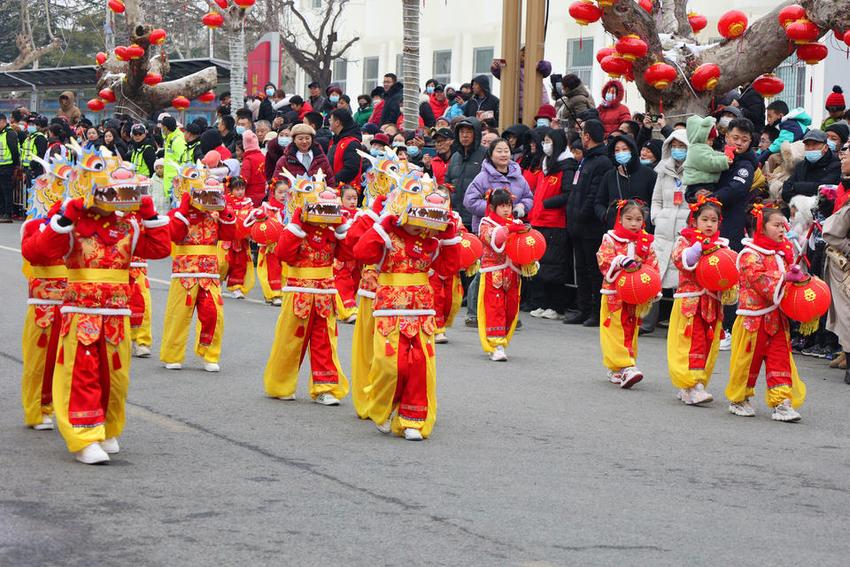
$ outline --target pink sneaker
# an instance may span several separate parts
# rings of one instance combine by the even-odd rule
[[[622,379],[620,385],[621,389],[629,389],[643,379],[643,373],[636,367],[629,367],[622,370]]]

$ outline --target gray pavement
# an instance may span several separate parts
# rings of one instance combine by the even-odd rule
[[[4,305],[0,321],[0,565],[522,565],[692,565],[767,564],[846,565],[850,544],[844,530],[850,516],[847,391],[839,371],[829,370],[821,360],[797,359],[810,391],[801,424],[781,424],[770,421],[760,381],[756,419],[729,416],[722,398],[729,353],[722,353],[710,389],[718,400],[706,408],[685,407],[675,400],[666,372],[664,336],[642,338],[640,364],[648,377],[632,391],[621,391],[606,382],[595,331],[523,317],[525,328],[514,337],[508,364],[490,364],[480,352],[476,332],[458,321],[438,350],[439,417],[432,438],[420,444],[387,437],[355,417],[349,399],[336,409],[310,403],[302,382],[296,403],[264,398],[261,378],[278,310],[258,302],[227,299],[222,373],[208,375],[190,352],[182,372],[165,371],[155,358],[133,361],[127,425],[120,454],[106,467],[87,467],[73,462],[57,432],[36,432],[22,427],[19,395],[21,321],[25,310],[26,286],[19,270],[18,225],[0,225],[0,283]],[[151,265],[155,341],[160,336],[169,264],[158,260]],[[352,326],[339,326],[340,356],[348,369]]]

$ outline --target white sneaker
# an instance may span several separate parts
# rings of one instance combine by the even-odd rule
[[[435,343],[438,344],[444,344],[449,342],[445,333],[437,333],[435,336]]]
[[[732,414],[743,417],[751,417],[755,416],[755,411],[751,404],[750,405],[749,399],[746,399],[741,402],[733,402],[729,404],[728,411]]]
[[[120,449],[117,437],[113,437],[108,439],[107,439],[100,443],[101,448],[108,454],[115,454],[119,453]]]
[[[622,372],[618,371],[608,370],[607,375],[608,381],[616,385],[620,385],[622,381]]]
[[[147,358],[151,356],[151,350],[149,346],[144,345],[140,345],[134,342],[132,344],[132,356],[139,358]]]
[[[216,363],[206,362],[205,361],[203,366],[205,371],[210,372],[219,372],[220,370],[220,365]]]
[[[351,324],[355,323],[357,318],[357,313],[353,314],[344,320],[344,323]]]
[[[411,428],[406,428],[403,433],[406,440],[413,441],[422,441],[423,437],[419,429]]]
[[[272,299],[271,304],[271,305],[276,306],[281,306],[282,304],[282,300],[280,297],[276,297]]]
[[[291,395],[287,396],[278,396],[277,399],[279,400],[288,401],[292,401],[296,399],[295,393]]]
[[[675,397],[682,402],[687,405],[692,405],[695,403],[693,399],[693,389],[679,389]]]
[[[490,360],[496,362],[503,362],[509,360],[505,352],[504,347],[500,346],[496,346],[494,351],[490,355]]]
[[[801,420],[801,415],[793,408],[789,399],[785,399],[782,403],[776,406],[771,417],[772,420],[784,422],[796,422]]]
[[[48,430],[54,430],[54,422],[51,416],[47,415],[43,415],[41,423],[32,426],[32,429],[39,431]]]
[[[704,384],[698,383],[692,390],[692,396],[693,404],[698,404],[707,403],[713,401],[713,396],[705,390]]]
[[[629,389],[643,379],[643,373],[636,367],[628,367],[622,370],[622,380],[619,386],[623,389]]]
[[[84,464],[94,465],[95,464],[108,463],[110,459],[107,453],[102,448],[99,443],[92,443],[80,451],[76,452],[75,455],[76,460]]]
[[[719,343],[719,351],[731,351],[731,346],[732,338],[730,333],[726,332],[724,328],[723,335]]]
[[[534,310],[529,313],[532,317],[538,318],[542,317],[546,310],[542,308],[539,308]]]
[[[391,431],[392,416],[382,424],[375,423],[376,428],[382,433],[389,434]]]
[[[182,369],[182,363],[166,363],[164,368],[171,370],[178,370]]]
[[[340,405],[339,400],[329,393],[322,393],[317,396],[314,401],[319,404],[327,406],[336,406]]]
[[[559,320],[563,319],[563,316],[559,314],[555,310],[551,309],[546,309],[541,315],[540,317],[545,319],[554,320]]]

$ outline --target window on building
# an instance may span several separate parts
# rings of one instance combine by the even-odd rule
[[[318,10],[322,8],[322,0],[308,0],[308,3],[311,8],[315,10]]]
[[[804,106],[806,86],[806,63],[798,60],[796,56],[791,56],[776,68],[775,73],[784,83],[784,90],[774,99],[784,101],[790,109]]]
[[[343,91],[346,92],[347,78],[347,60],[343,59],[338,59],[334,61],[332,68],[332,74],[331,81],[338,84]]]
[[[576,74],[588,88],[591,82],[593,61],[594,61],[594,42],[592,38],[575,38],[568,40],[567,47],[567,51],[566,72]]]
[[[363,92],[369,93],[379,85],[379,57],[367,57],[363,59]]]
[[[395,62],[395,70],[394,72],[399,80],[403,80],[404,75],[403,62],[403,54],[400,53],[396,55]]]
[[[491,78],[491,86],[492,84],[492,76],[490,68],[494,57],[494,47],[481,47],[473,49],[473,76],[486,75]]]
[[[451,74],[451,68],[452,50],[437,50],[433,52],[433,65],[431,78],[433,78],[443,84],[450,82]]]

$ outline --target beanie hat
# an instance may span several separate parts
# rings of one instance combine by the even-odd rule
[[[290,133],[293,138],[300,134],[307,134],[311,136],[311,137],[315,137],[316,132],[311,126],[303,123],[299,123],[292,127]]]
[[[599,120],[593,119],[583,122],[583,129],[594,142],[599,143],[603,141],[605,136],[603,124]]]
[[[656,139],[652,139],[644,144],[643,147],[649,149],[652,153],[655,159],[655,161],[659,161],[662,157],[662,151],[663,141]]]
[[[257,135],[251,130],[247,130],[242,134],[243,147],[244,151],[259,150],[259,144]]]
[[[216,167],[221,161],[221,154],[215,150],[211,150],[205,154],[202,160],[203,164],[210,168]]]
[[[844,144],[850,137],[850,127],[846,124],[840,122],[836,122],[826,128],[824,132],[833,132],[838,135]]]
[[[555,109],[552,105],[548,104],[542,104],[539,108],[535,116],[535,120],[539,118],[546,118],[550,120],[554,119],[556,115]]]
[[[825,107],[836,107],[845,108],[846,106],[845,99],[843,95],[843,91],[841,87],[837,85],[832,87],[832,92],[827,96],[826,100]]]

